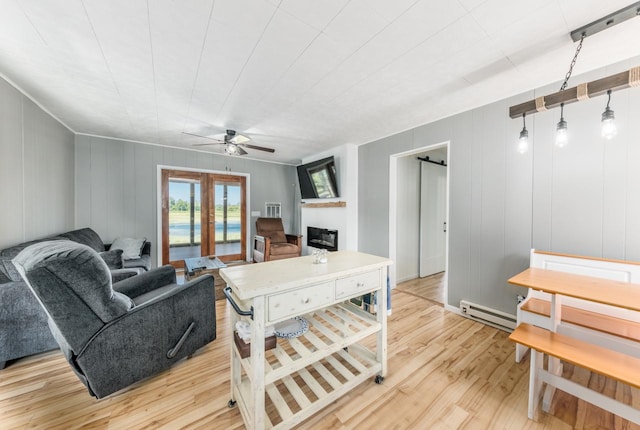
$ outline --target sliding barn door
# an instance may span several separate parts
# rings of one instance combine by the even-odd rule
[[[447,167],[427,162],[421,162],[421,190],[420,213],[420,253],[419,276],[423,277],[445,271],[446,227],[446,171]]]

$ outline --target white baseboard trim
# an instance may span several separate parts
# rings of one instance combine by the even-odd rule
[[[449,311],[464,317],[464,316],[459,307],[456,307],[448,304],[444,304],[444,308]]]

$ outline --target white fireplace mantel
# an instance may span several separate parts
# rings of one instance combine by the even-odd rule
[[[342,201],[335,201],[337,202],[331,201],[333,202],[315,203],[303,203],[302,202],[301,207],[306,208],[319,208],[338,207],[346,207],[346,202]]]

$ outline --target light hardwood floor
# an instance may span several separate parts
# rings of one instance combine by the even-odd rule
[[[570,396],[557,393],[553,403],[552,416],[541,412],[535,421],[527,420],[528,359],[519,365],[514,362],[514,346],[508,341],[506,333],[456,315],[431,302],[399,290],[393,290],[393,312],[389,319],[389,372],[381,386],[369,380],[299,426],[303,429],[554,429],[636,429],[640,428]],[[58,352],[50,352],[19,360],[0,372],[0,429],[59,429],[82,428],[107,429],[177,428],[194,429],[243,429],[244,425],[237,408],[229,409],[229,307],[225,301],[217,301],[218,339],[187,360],[182,361],[169,370],[102,400],[92,399]],[[575,380],[640,407],[640,395],[637,391],[567,365],[565,372]]]
[[[396,290],[400,291],[443,305],[445,300],[444,293],[444,282],[445,272],[439,273],[422,278],[418,278],[401,283],[396,286]]]

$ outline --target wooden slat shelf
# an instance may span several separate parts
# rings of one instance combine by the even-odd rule
[[[275,380],[265,386],[266,396],[273,406],[265,417],[265,427],[269,429],[289,429],[334,401],[337,393],[345,393],[380,372],[381,364],[377,361],[374,353],[358,344],[353,344],[348,348],[348,352],[342,349],[320,360],[314,362],[294,372],[290,372],[280,379]],[[242,394],[239,398],[247,399],[251,389],[251,381],[244,375],[238,388]]]
[[[302,202],[301,207],[306,208],[321,208],[342,207],[346,207],[346,202],[342,201],[338,201],[336,202],[312,203],[303,203]]]
[[[346,301],[302,316],[309,322],[309,330],[301,337],[290,339],[279,339],[276,348],[266,352],[264,380],[265,386],[265,398],[272,406],[265,417],[265,428],[283,429],[289,428],[300,422],[335,400],[337,393],[346,392],[359,384],[381,372],[382,366],[375,353],[357,343],[379,332],[382,326],[374,316],[365,312]],[[244,371],[241,380],[239,391],[244,394],[237,396],[242,409],[248,409],[248,405],[243,404],[246,400],[252,384],[250,379],[252,364],[250,356],[241,360],[234,344],[233,350]]]
[[[303,316],[309,323],[309,331],[298,339],[278,339],[278,343],[275,349],[266,352],[264,383],[269,384],[293,372],[306,367],[310,364],[364,339],[380,331],[380,323],[371,315],[354,306],[344,303],[327,308]],[[247,374],[251,375],[251,356],[240,360],[241,365]],[[239,354],[234,344],[234,354]]]

